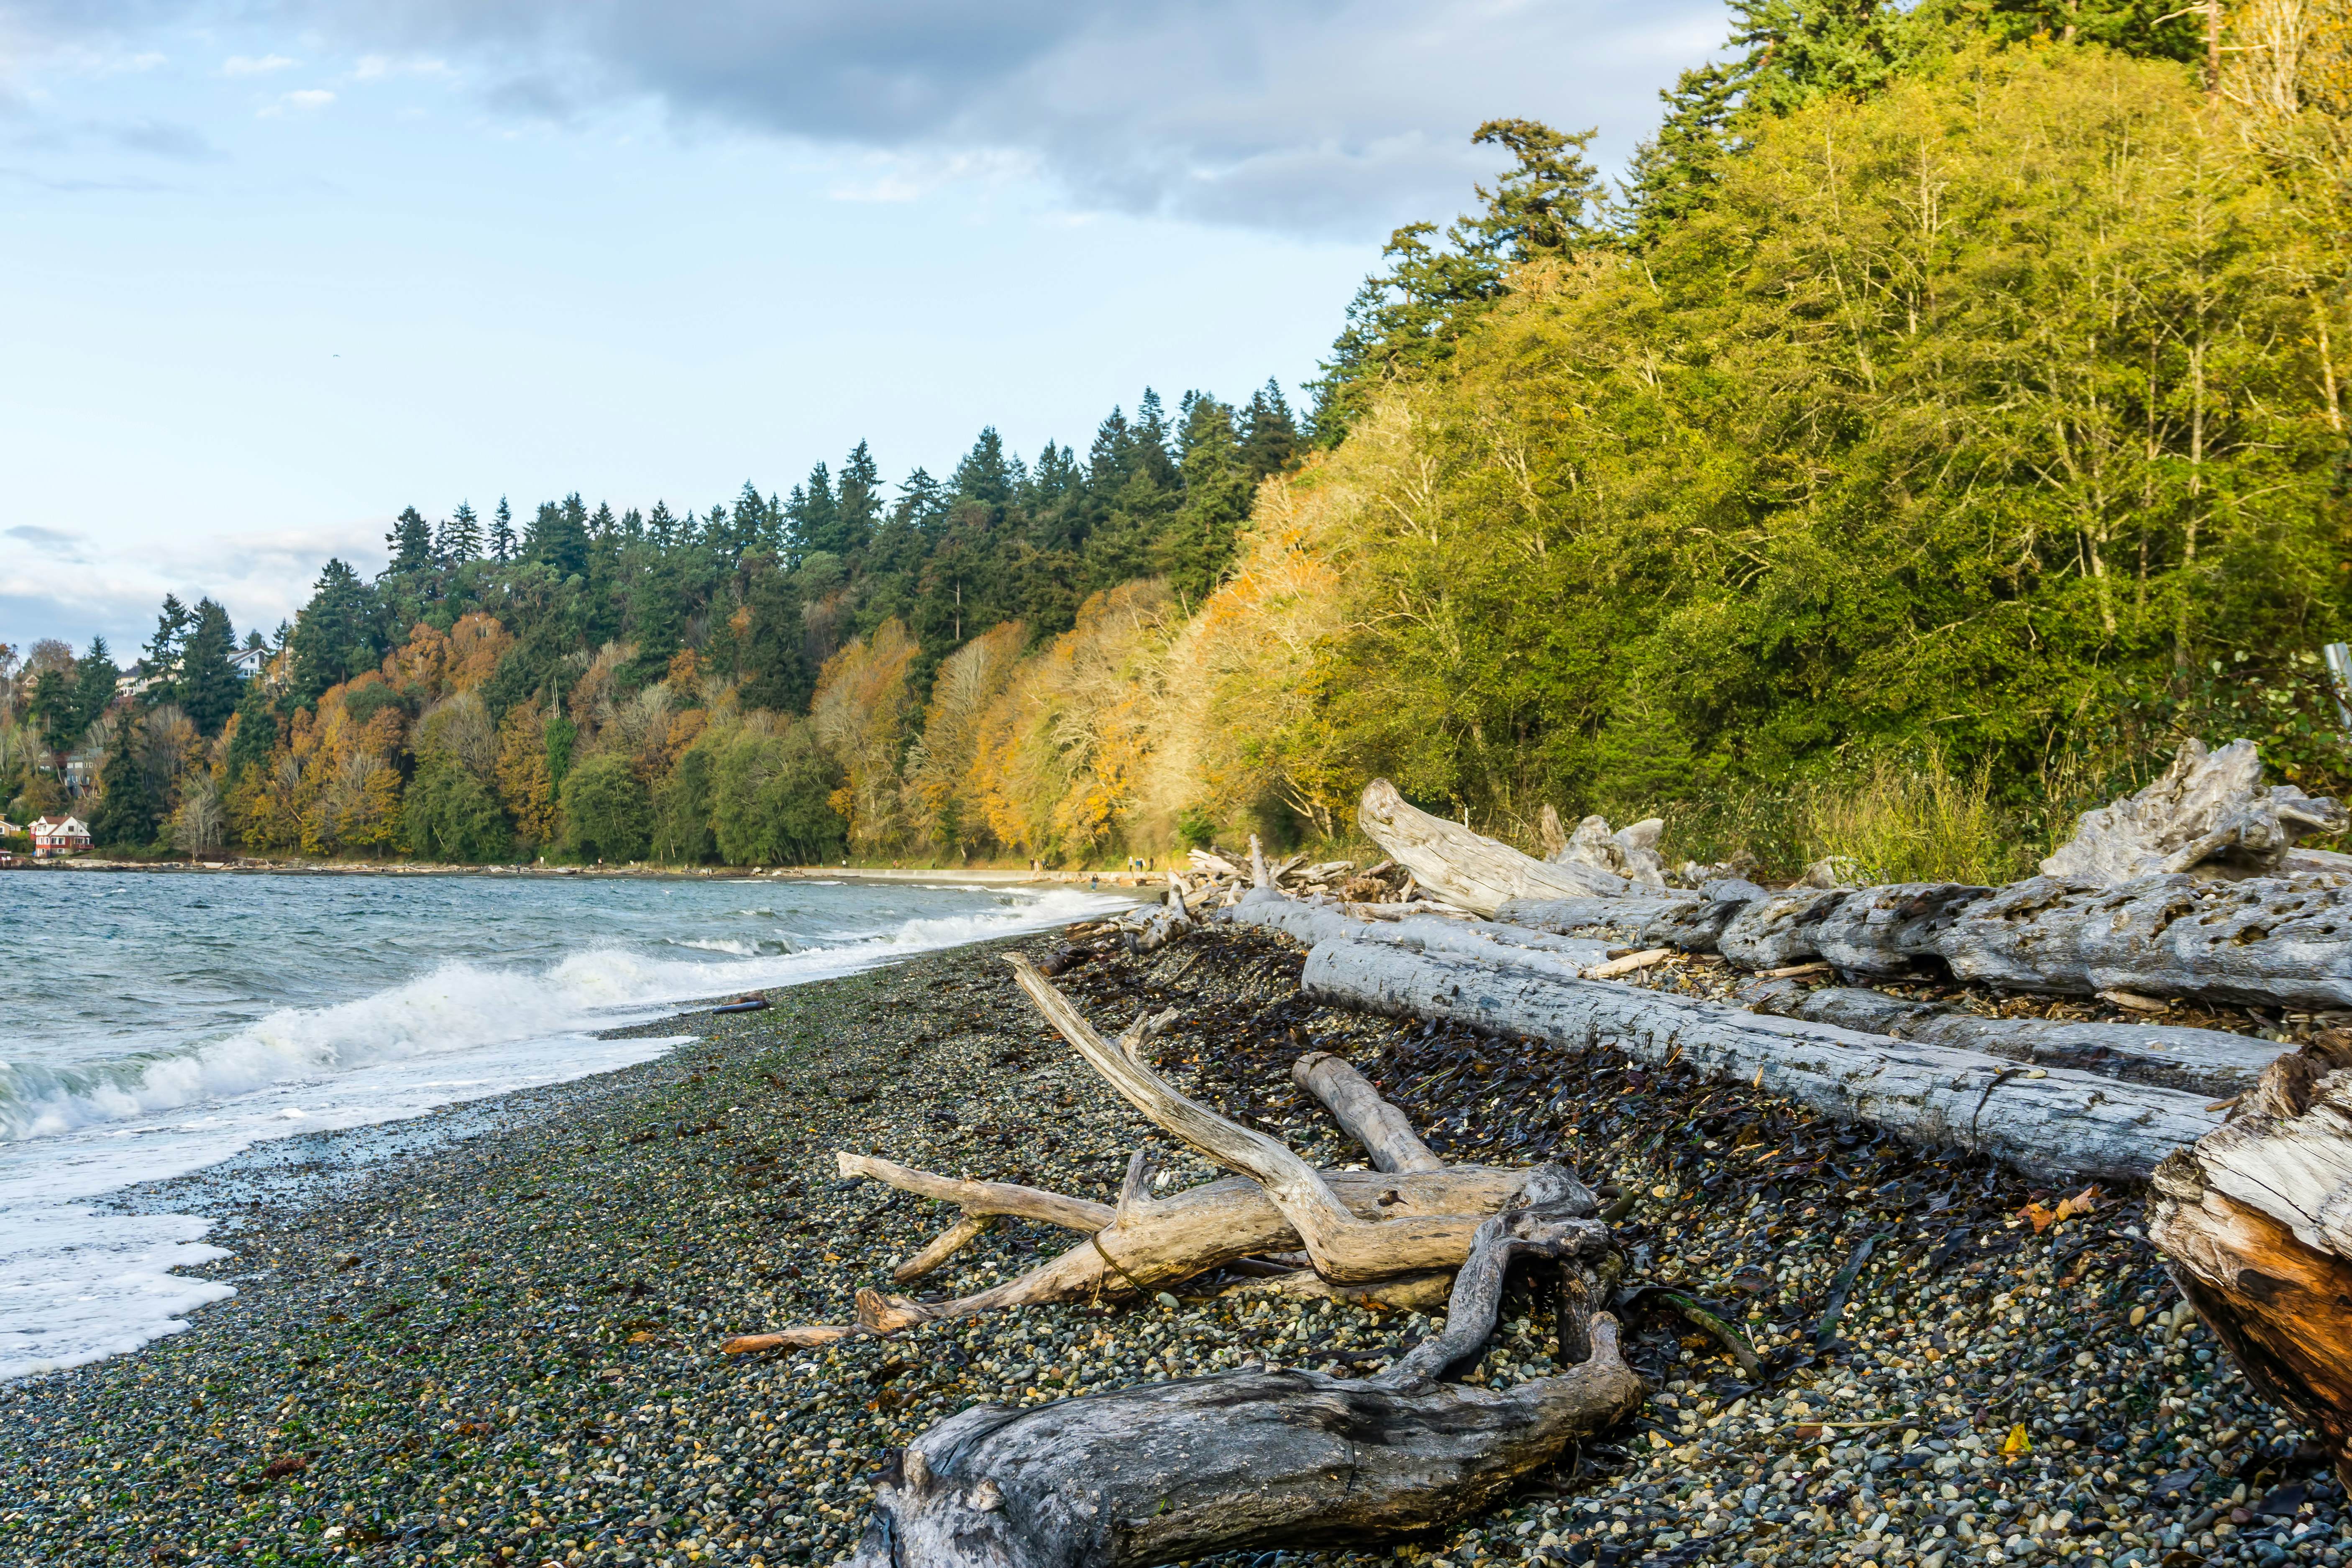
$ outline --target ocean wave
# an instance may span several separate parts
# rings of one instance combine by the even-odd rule
[[[591,947],[537,970],[451,962],[402,984],[335,1005],[279,1010],[220,1037],[163,1050],[124,1053],[74,1065],[0,1064],[0,1141],[38,1139],[102,1123],[150,1120],[283,1084],[325,1079],[384,1063],[442,1058],[523,1040],[577,1034],[650,1018],[679,1002],[832,977],[919,952],[1051,925],[1099,910],[1106,900],[1079,891],[1056,891],[963,914],[905,920],[879,931],[841,931],[819,946],[688,938],[675,944],[711,952],[712,958],[667,958],[614,946]]]

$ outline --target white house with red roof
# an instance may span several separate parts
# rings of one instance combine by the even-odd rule
[[[92,841],[88,827],[79,819],[69,815],[60,818],[38,817],[28,826],[36,859],[61,857],[89,849]]]

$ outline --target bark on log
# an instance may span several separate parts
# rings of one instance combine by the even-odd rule
[[[2161,1159],[2219,1125],[2203,1097],[2063,1069],[2026,1068],[1990,1056],[1781,1018],[1609,981],[1564,982],[1517,970],[1369,942],[1335,941],[1315,947],[1302,974],[1302,987],[1315,998],[1383,1013],[1455,1020],[1506,1034],[1536,1036],[1560,1047],[1614,1046],[1648,1061],[1683,1060],[1715,1077],[1752,1083],[1832,1115],[1877,1122],[1916,1142],[1979,1151],[2040,1177],[2143,1180]]]
[[[2138,793],[2081,816],[2074,838],[2040,863],[2043,875],[2078,883],[2110,885],[2153,874],[2193,872],[2199,876],[2231,879],[2278,874],[2298,839],[2341,832],[2348,823],[2345,808],[2332,799],[2311,797],[2291,785],[2262,788],[2262,765],[2252,741],[2240,739],[2212,752],[2194,737],[2185,741],[2165,774]]]
[[[1941,966],[1958,979],[2014,991],[2092,996],[2111,991],[2160,998],[2182,996],[2320,1011],[2352,1009],[2352,879],[2328,873],[2217,881],[2168,873],[2099,889],[2042,877],[1991,890],[1958,884],[1898,884],[1858,889],[1791,889],[1740,905],[1730,914],[1704,901],[1676,900],[1651,910],[1633,900],[1513,900],[1499,911],[1506,921],[1548,932],[1608,927],[1646,942],[1673,942],[1692,951],[1717,951],[1743,966],[1769,970],[1818,958],[1852,975],[1892,978]]]
[[[2352,1484],[2352,1077],[2340,1052],[2309,1048],[2274,1062],[2227,1124],[2157,1167],[2149,1231],[2183,1293],[2259,1390],[2299,1416],[2330,1447],[2338,1473]]]
[[[1370,1152],[1375,1168],[1383,1173],[1428,1172],[1444,1168],[1445,1163],[1424,1144],[1402,1112],[1385,1100],[1358,1070],[1338,1056],[1319,1051],[1304,1054],[1293,1065],[1292,1080],[1326,1106],[1341,1126]]]
[[[1465,827],[1412,807],[1387,780],[1374,780],[1364,791],[1359,807],[1359,825],[1390,857],[1443,899],[1490,918],[1504,900],[1516,898],[1568,898],[1597,894],[1624,895],[1632,886],[1622,879],[1588,867],[1548,864]]]
[[[2129,1023],[2082,1023],[2031,1018],[1990,1018],[1937,1004],[1908,1001],[1864,988],[1829,987],[1811,990],[1790,981],[1759,981],[1741,989],[1739,1000],[1752,1010],[1929,1044],[1978,1051],[2011,1061],[2173,1088],[2216,1100],[2244,1093],[2284,1048],[2274,1043],[2221,1031]]]
[[[1564,1373],[1496,1391],[1435,1382],[1435,1373],[1475,1352],[1492,1329],[1506,1268],[1514,1252],[1570,1260],[1607,1245],[1603,1227],[1535,1209],[1485,1222],[1448,1304],[1447,1327],[1380,1377],[1349,1381],[1305,1371],[1247,1371],[1066,1399],[1025,1411],[976,1405],[936,1426],[908,1447],[876,1489],[874,1514],[852,1560],[856,1568],[1140,1568],[1235,1549],[1371,1541],[1431,1527],[1480,1509],[1518,1477],[1552,1458],[1570,1437],[1608,1427],[1637,1406],[1644,1391],[1618,1352],[1614,1320],[1600,1315],[1579,1326],[1591,1355]]]

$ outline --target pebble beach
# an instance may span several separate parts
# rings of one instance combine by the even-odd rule
[[[222,1216],[212,1274],[238,1290],[142,1352],[0,1386],[0,1562],[33,1563],[829,1563],[850,1550],[887,1451],[971,1403],[1041,1403],[1103,1387],[1255,1364],[1370,1374],[1432,1329],[1423,1316],[1219,1293],[1212,1280],[1156,1299],[1036,1307],[802,1352],[723,1356],[729,1335],[850,1319],[853,1299],[956,1218],[932,1204],[836,1173],[836,1149],[1108,1201],[1149,1129],[1055,1038],[1015,991],[1002,952],[1056,953],[1067,937],[983,944],[771,994],[766,1012],[688,1015],[643,1032],[696,1037],[656,1062],[362,1132],[315,1136],[137,1195],[142,1204]],[[1217,929],[1146,958],[1081,938],[1058,981],[1107,1032],[1147,1006],[1181,1013],[1154,1048],[1171,1082],[1334,1166],[1365,1160],[1286,1076],[1301,1051],[1329,1049],[1361,1068],[1448,1159],[1503,1164],[1552,1159],[1615,1191],[1628,1353],[1654,1396],[1627,1425],[1570,1451],[1484,1518],[1372,1551],[1236,1554],[1236,1568],[1301,1563],[1697,1564],[2246,1563],[2343,1563],[2352,1543],[2343,1492],[2302,1433],[2257,1398],[2187,1311],[2141,1233],[2142,1193],[2044,1192],[1980,1160],[1923,1152],[1742,1089],[1592,1053],[1319,1007],[1298,994],[1299,951],[1265,935]],[[1007,1221],[907,1290],[955,1295],[1011,1277],[1071,1244],[1068,1233]],[[1505,1383],[1552,1370],[1548,1319],[1528,1298],[1514,1297],[1477,1379]],[[1211,1173],[1163,1142],[1155,1151],[1171,1190]]]

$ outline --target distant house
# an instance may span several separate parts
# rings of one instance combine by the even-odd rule
[[[252,679],[262,675],[274,655],[273,650],[267,647],[252,647],[240,650],[230,657],[229,662],[232,668],[240,679]]]
[[[0,839],[23,836],[26,831],[24,826],[9,822],[4,817],[0,817]]]
[[[76,817],[68,816],[55,820],[46,816],[35,819],[29,826],[36,859],[49,858],[78,853],[91,847],[91,837],[85,824]]]

